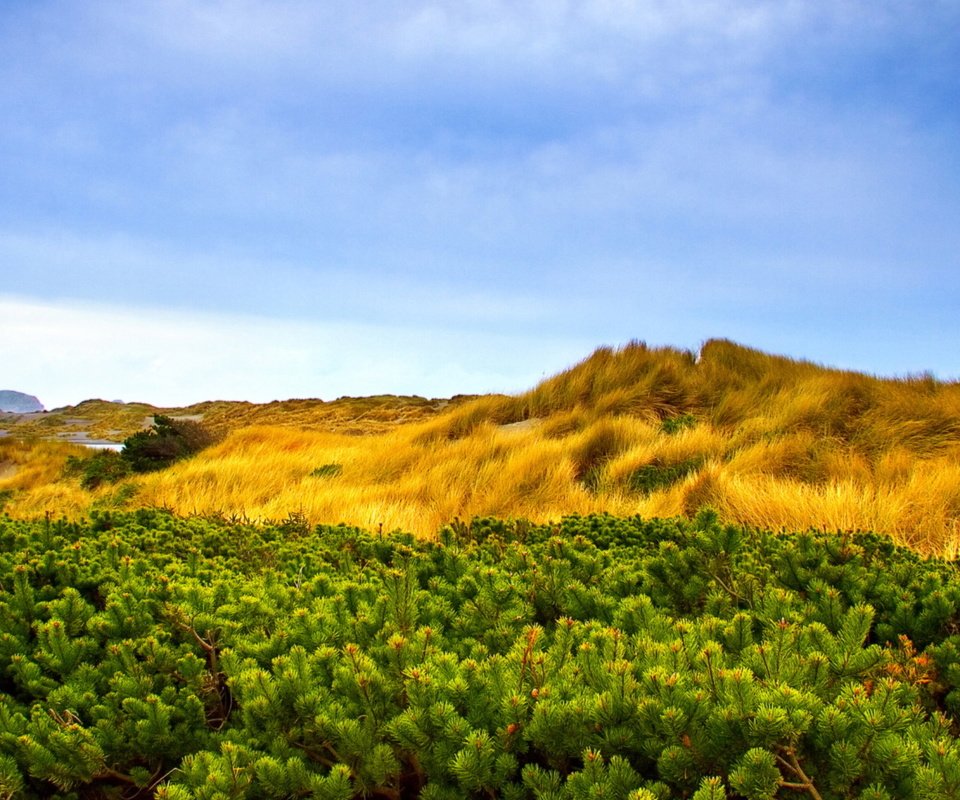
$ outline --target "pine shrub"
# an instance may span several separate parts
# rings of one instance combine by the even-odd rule
[[[707,511],[692,522],[600,516],[566,518],[549,527],[491,519],[454,523],[433,543],[400,534],[382,537],[344,526],[301,529],[283,523],[259,526],[196,517],[183,519],[156,509],[98,514],[86,522],[0,520],[0,798],[156,797],[177,800],[237,798],[442,798],[700,800],[818,797],[824,800],[945,800],[960,796],[960,584],[955,563],[921,559],[876,535],[779,534],[722,525]]]

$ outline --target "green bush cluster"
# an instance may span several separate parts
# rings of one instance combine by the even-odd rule
[[[325,478],[330,478],[338,476],[342,473],[343,468],[341,464],[337,463],[328,463],[320,466],[310,472],[310,477]]]
[[[673,435],[683,430],[692,428],[696,426],[697,420],[696,416],[690,413],[684,413],[673,416],[665,417],[661,422],[661,430],[668,435]]]
[[[348,527],[251,526],[144,510],[128,514],[97,513],[84,523],[0,521],[0,798],[159,798],[167,800],[223,800],[227,798],[506,798],[511,800],[810,798],[825,800],[943,800],[960,797],[960,584],[955,563],[925,561],[877,536],[806,533],[783,536],[720,525],[705,512],[694,523],[601,516],[567,518],[552,526],[484,518],[450,525],[435,542],[419,542],[405,534],[377,537]]]
[[[217,439],[210,431],[197,422],[190,420],[179,420],[155,414],[153,425],[147,430],[138,432],[125,440],[121,451],[99,450],[83,457],[71,456],[66,459],[64,470],[65,474],[79,477],[81,486],[89,491],[106,484],[119,482],[134,473],[141,473],[163,469],[178,460],[198,452],[214,443]]]
[[[702,467],[704,462],[703,457],[695,457],[671,464],[653,463],[642,466],[632,472],[629,477],[628,484],[632,491],[648,494],[660,489],[668,487],[682,480]]]
[[[99,450],[83,457],[69,456],[66,461],[65,466],[66,474],[79,477],[81,486],[88,490],[93,490],[106,483],[115,483],[131,475],[132,469],[130,463],[121,453],[110,450]]]
[[[121,454],[134,472],[148,472],[164,468],[182,458],[192,455],[216,442],[215,435],[200,423],[192,420],[176,419],[161,415],[155,415],[153,424],[150,429],[133,434],[124,441]]]

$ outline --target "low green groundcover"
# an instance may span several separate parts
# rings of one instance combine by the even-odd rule
[[[380,798],[560,800],[565,798],[895,800],[960,799],[960,583],[955,563],[921,559],[878,535],[773,534],[720,525],[709,512],[692,521],[570,517],[553,526],[485,519],[452,524],[432,543],[399,533],[382,537],[345,527],[252,526],[143,510],[128,515],[96,515],[84,523],[0,521],[0,798]]]

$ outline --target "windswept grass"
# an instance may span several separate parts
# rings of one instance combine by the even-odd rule
[[[0,414],[0,429],[19,438],[68,438],[82,433],[91,438],[120,442],[137,432],[150,427],[156,414],[201,422],[219,437],[239,428],[266,425],[357,434],[365,434],[386,430],[400,424],[428,419],[449,408],[455,408],[472,398],[461,397],[450,400],[429,400],[424,398],[385,395],[365,398],[344,397],[328,402],[317,399],[294,399],[260,404],[230,401],[207,401],[183,408],[162,408],[143,403],[117,403],[100,400],[93,400],[39,414]]]
[[[23,480],[7,500],[8,509],[21,515],[81,507],[84,503],[168,506],[178,512],[279,520],[294,512],[314,522],[344,522],[388,530],[403,528],[428,536],[455,516],[494,515],[546,521],[566,514],[598,511],[649,516],[689,515],[708,504],[730,521],[770,528],[873,529],[926,553],[956,554],[960,524],[960,386],[926,378],[882,379],[769,355],[721,340],[706,343],[699,354],[632,343],[620,349],[603,348],[574,367],[517,396],[489,395],[450,403],[374,400],[324,409],[325,418],[291,400],[289,419],[268,417],[270,425],[223,425],[230,433],[219,445],[167,470],[86,495],[52,467],[40,477]],[[376,422],[358,436],[364,413]],[[276,424],[296,419],[309,425]]]
[[[63,481],[64,466],[69,456],[83,455],[84,449],[78,446],[64,443],[33,440],[21,440],[3,436],[0,440],[0,511],[10,511],[25,503],[25,509],[34,515],[53,509],[58,513],[75,514],[82,513],[90,504],[90,494],[81,489],[74,481]]]

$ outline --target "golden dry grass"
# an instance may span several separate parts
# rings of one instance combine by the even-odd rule
[[[84,448],[65,443],[15,439],[11,437],[0,437],[0,511],[8,504],[12,504],[14,510],[22,503],[26,511],[33,515],[51,510],[64,514],[75,515],[82,513],[90,504],[90,495],[79,487],[76,481],[63,481],[64,464],[69,456],[81,456],[85,454]]]
[[[295,399],[259,404],[229,401],[209,401],[182,408],[162,408],[143,403],[116,403],[100,400],[88,400],[76,405],[45,412],[25,415],[0,413],[0,429],[16,437],[45,438],[70,438],[82,433],[93,439],[121,442],[131,435],[150,426],[156,414],[197,420],[221,436],[237,429],[257,425],[269,425],[360,434],[382,431],[404,423],[427,419],[446,409],[458,406],[473,398],[461,397],[450,400],[430,400],[420,397],[383,396],[360,398],[344,397],[328,402],[317,399]]]
[[[182,513],[235,515],[255,519],[281,519],[296,511],[314,522],[344,522],[388,530],[400,528],[428,536],[456,516],[494,515],[546,521],[565,514],[598,511],[649,516],[692,514],[706,504],[732,522],[777,529],[878,530],[925,553],[955,555],[960,544],[960,385],[921,378],[886,380],[762,353],[722,340],[705,344],[698,358],[688,352],[633,343],[618,350],[603,348],[579,364],[519,396],[491,395],[452,403],[380,398],[319,406],[291,400],[284,418],[278,408],[260,414],[270,425],[222,424],[228,436],[218,445],[167,470],[88,494],[50,468],[14,485],[0,478],[0,491],[8,488],[7,510],[19,514],[81,509],[90,503],[165,506]],[[245,423],[258,416],[248,409],[238,416]],[[365,417],[371,420],[365,434],[357,435]]]

